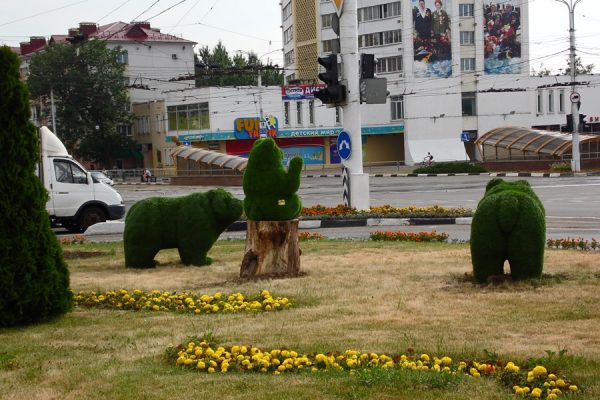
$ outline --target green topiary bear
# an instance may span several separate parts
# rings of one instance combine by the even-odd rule
[[[214,189],[204,193],[197,193],[176,198],[161,198],[155,197],[142,200],[133,205],[126,216],[124,238],[125,263],[126,267],[140,268],[151,268],[155,266],[154,258],[160,249],[177,248],[183,264],[200,266],[210,264],[211,260],[206,254],[222,232],[242,215],[242,202],[223,189]]]
[[[264,138],[256,141],[250,153],[248,162],[243,179],[243,189],[245,194],[244,205],[244,210],[248,219],[258,221],[277,221],[294,219],[301,213],[302,203],[296,193],[300,185],[300,175],[304,161],[299,157],[295,157],[290,160],[287,173],[282,163],[283,153],[272,138]]]
[[[511,276],[513,280],[518,280],[541,277],[542,272],[546,233],[545,220],[545,211],[541,202],[531,188],[528,182],[523,180],[512,182],[506,182],[499,178],[494,178],[486,185],[486,193],[478,205],[472,219],[470,244],[474,276],[476,281],[482,283],[494,276],[503,275],[503,267],[506,259],[510,263]]]

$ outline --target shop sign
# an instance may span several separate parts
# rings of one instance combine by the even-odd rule
[[[263,137],[277,137],[278,131],[278,119],[272,115],[263,117],[262,122],[258,117],[238,118],[234,120],[234,134],[237,139],[257,139]]]
[[[282,86],[282,100],[309,100],[314,99],[314,92],[318,90],[323,89],[326,87],[324,84],[317,84],[313,85],[294,85]]]
[[[587,123],[600,123],[600,116],[589,116],[585,119],[587,119]]]

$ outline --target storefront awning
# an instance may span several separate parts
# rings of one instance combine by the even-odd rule
[[[227,154],[205,149],[186,146],[179,146],[173,151],[172,155],[173,159],[180,158],[192,160],[198,163],[202,163],[243,172],[246,167],[248,159],[246,158]]]

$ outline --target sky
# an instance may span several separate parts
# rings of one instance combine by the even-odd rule
[[[93,22],[104,24],[117,21],[148,20],[162,32],[176,35],[198,42],[197,48],[201,46],[214,47],[220,40],[231,55],[238,51],[253,51],[265,62],[271,61],[275,64],[283,65],[280,4],[278,0],[51,0],[0,0],[0,43],[18,47],[19,42],[28,40],[30,36],[49,36],[53,34],[66,34],[69,28],[78,26],[78,22]],[[567,6],[556,0],[513,0],[513,3],[528,2],[530,14],[530,66],[536,69],[547,68],[558,74],[567,64],[569,41],[569,14]],[[600,0],[582,0],[575,8],[576,46],[584,64],[595,64],[594,72],[600,72]]]

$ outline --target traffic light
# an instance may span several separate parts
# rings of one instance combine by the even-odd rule
[[[369,79],[374,78],[375,71],[375,67],[376,63],[374,54],[362,53],[360,56],[360,69],[361,79]]]
[[[585,118],[588,116],[584,114],[579,114],[579,123],[578,128],[579,132],[584,132],[587,126],[586,123]]]
[[[573,118],[572,114],[567,114],[566,117],[566,132],[571,133],[573,132]]]
[[[346,87],[340,84],[338,71],[337,56],[336,54],[331,54],[325,57],[319,57],[317,60],[319,64],[325,68],[325,72],[319,73],[318,76],[320,80],[324,82],[327,86],[326,88],[319,90],[314,93],[315,97],[325,104],[337,104],[345,101],[346,97]]]

